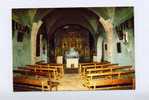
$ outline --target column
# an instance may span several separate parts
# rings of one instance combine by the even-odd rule
[[[36,41],[37,33],[42,23],[42,21],[37,21],[39,22],[34,22],[32,25],[31,38],[31,64],[35,64],[36,60]]]
[[[99,21],[100,21],[104,28],[107,35],[107,41],[108,45],[107,43],[108,51],[108,59],[111,63],[112,62],[112,58],[113,46],[113,25],[111,20],[110,19],[106,20],[101,17],[100,17]]]

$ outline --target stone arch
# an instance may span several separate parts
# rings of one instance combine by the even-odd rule
[[[36,40],[37,34],[39,29],[42,24],[42,21],[37,21],[39,22],[35,22],[32,24],[31,37],[31,64],[35,64],[36,62]]]

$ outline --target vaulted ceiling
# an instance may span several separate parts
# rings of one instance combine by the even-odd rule
[[[47,34],[51,34],[58,28],[62,26],[72,24],[76,24],[81,26],[87,29],[92,33],[95,38],[96,34],[96,33],[103,32],[104,30],[102,26],[98,21],[99,18],[102,17],[105,19],[111,19],[113,23],[114,26],[116,26],[122,23],[132,17],[133,17],[133,8],[131,7],[100,7],[96,8],[68,8],[55,8],[47,9],[49,8],[29,9],[13,9],[12,12],[12,19],[19,23],[26,25],[30,27],[31,27],[33,22],[38,22],[36,21],[42,20],[46,30]]]

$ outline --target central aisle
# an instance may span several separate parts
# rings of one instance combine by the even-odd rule
[[[60,83],[60,85],[58,87],[58,91],[62,91],[64,90],[68,91],[67,90],[69,91],[80,90],[78,91],[83,90],[88,90],[88,88],[84,87],[81,83],[81,81],[79,75],[80,74],[65,74],[63,78],[59,81]]]

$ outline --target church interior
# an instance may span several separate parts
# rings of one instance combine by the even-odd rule
[[[135,89],[135,61],[134,24],[134,16],[133,7],[94,7],[86,8],[80,7],[82,8],[22,8],[12,9],[12,38],[13,60],[13,88],[15,92],[22,91],[84,91],[107,90],[131,90]]]

